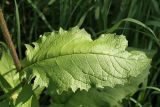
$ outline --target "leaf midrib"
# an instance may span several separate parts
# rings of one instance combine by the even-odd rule
[[[38,60],[34,62],[33,62],[30,64],[23,67],[22,71],[27,68],[35,64],[36,63],[41,62],[47,60],[56,58],[66,56],[79,55],[88,55],[86,54],[91,55],[105,55],[119,58],[127,60],[138,60],[136,59],[126,59],[126,58],[114,55],[101,53],[74,53],[70,54],[65,54],[61,55],[57,56],[59,55],[47,58],[44,59],[44,58],[40,60]],[[139,61],[143,61],[145,60],[141,60]],[[30,62],[30,61],[29,60],[29,62]]]

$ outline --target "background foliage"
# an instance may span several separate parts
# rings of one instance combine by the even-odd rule
[[[115,24],[123,19],[128,18],[133,18],[138,20],[144,23],[152,29],[158,38],[156,39],[160,38],[160,0],[16,0],[1,0],[0,2],[1,6],[4,11],[7,22],[9,26],[10,31],[13,36],[13,40],[17,48],[18,53],[21,59],[24,57],[24,52],[25,48],[24,43],[30,43],[38,39],[40,34],[42,33],[59,29],[60,26],[65,29],[69,29],[69,28],[77,25],[82,28],[85,28],[88,32],[92,34],[93,39],[97,38],[100,34],[105,32]],[[160,54],[160,50],[157,42],[159,40],[154,40],[152,34],[137,24],[134,24],[129,22],[125,22],[120,25],[122,26],[116,27],[115,33],[120,34],[124,34],[129,42],[129,46],[137,48],[147,49],[149,50],[154,49],[158,49],[157,53],[153,59],[152,66],[148,80],[145,81],[143,85],[146,86],[146,85],[151,86],[144,90],[140,89],[130,100],[124,101],[124,105],[128,106],[129,105],[135,107],[134,102],[139,102],[141,107],[141,105],[148,107],[152,105],[153,107],[157,107],[160,105],[160,101],[159,92],[155,91],[155,89],[160,87],[160,74],[159,76],[160,68],[160,59],[158,55]],[[0,46],[4,44],[1,31],[0,32]]]

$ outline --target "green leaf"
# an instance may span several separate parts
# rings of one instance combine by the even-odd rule
[[[6,100],[0,101],[0,106],[4,105],[2,106],[4,107],[14,107],[8,99]]]
[[[8,53],[10,52],[4,51],[3,50],[2,55],[0,62],[0,69],[1,67],[0,72],[0,78],[1,82],[0,80],[0,85],[5,92],[7,92],[11,89],[15,87],[19,82],[19,76],[16,72],[16,71],[11,55]]]
[[[149,50],[145,49],[139,49],[130,47],[125,50],[130,51],[143,51],[146,55],[148,58],[153,58],[153,57],[157,52],[156,48],[155,50],[151,50],[147,49]]]
[[[66,91],[70,88],[75,92],[78,88],[87,90],[93,86],[97,87],[102,88],[106,86],[110,87],[114,87],[118,84],[122,85],[130,82],[131,77],[136,77],[144,71],[149,69],[151,60],[146,56],[144,52],[138,51],[126,51],[127,45],[127,41],[123,35],[109,34],[103,34],[97,39],[93,41],[88,33],[83,29],[81,30],[76,27],[68,31],[61,29],[57,32],[47,33],[43,35],[39,41],[34,43],[34,49],[31,45],[26,45],[27,49],[26,53],[27,55],[27,59],[30,64],[24,67],[24,71],[28,72],[33,70],[40,73],[45,72],[50,79],[49,83],[49,87],[51,86],[55,86],[58,93],[60,93],[66,90]]]
[[[87,92],[83,90],[84,91],[81,91],[79,90],[74,93],[71,94],[66,97],[66,93],[62,93],[61,95],[58,95],[59,100],[57,101],[55,100],[56,94],[51,96],[53,96],[53,104],[50,105],[50,107],[81,107],[79,106],[86,107],[124,107],[120,104],[122,103],[122,99],[126,97],[127,96],[132,96],[132,94],[134,94],[138,88],[138,85],[143,82],[146,77],[147,77],[148,73],[147,69],[146,71],[145,69],[141,74],[136,77],[132,77],[129,83],[128,83],[124,85],[117,85],[113,88],[109,87],[105,87],[104,89],[100,89],[92,88]],[[68,95],[68,92],[67,93]]]
[[[39,107],[37,98],[36,97],[34,94],[34,91],[33,93],[31,85],[27,85],[27,83],[22,89],[22,90],[18,96],[17,100],[16,101],[16,107]]]
[[[41,97],[40,96],[40,95],[46,86],[47,87],[48,87],[49,81],[48,77],[47,77],[45,72],[39,72],[35,70],[35,72],[33,69],[33,77],[35,77],[34,83],[33,86],[34,92],[37,98]]]
[[[0,75],[0,87],[4,90],[2,91],[8,92],[11,88],[12,90],[12,88],[8,82],[7,83],[7,79],[6,81],[2,75]]]

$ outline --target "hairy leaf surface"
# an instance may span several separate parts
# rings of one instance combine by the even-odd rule
[[[130,77],[135,77],[142,73],[142,72],[150,67],[150,59],[146,56],[144,52],[136,51],[126,51],[127,45],[128,45],[127,41],[123,35],[107,34],[103,34],[97,40],[92,40],[89,34],[85,30],[81,30],[75,27],[68,31],[61,29],[57,32],[48,33],[44,34],[38,42],[33,43],[34,47],[30,45],[26,45],[27,49],[26,53],[27,55],[27,59],[29,63],[24,69],[24,70],[28,71],[32,70],[41,73],[45,73],[49,78],[49,86],[56,86],[56,90],[60,93],[70,88],[75,92],[78,88],[88,90],[91,86],[95,86],[101,88],[106,86],[113,87],[118,84],[122,85],[130,82]],[[43,81],[47,79],[44,77],[42,77]]]
[[[87,107],[123,107],[122,104],[122,99],[123,99],[127,96],[132,96],[137,90],[139,88],[138,85],[144,81],[147,78],[148,72],[147,70],[144,70],[143,73],[142,73],[136,77],[132,77],[129,83],[128,83],[124,85],[116,85],[116,86],[112,88],[113,87],[106,87],[102,89],[101,88],[95,89],[97,88],[92,88],[87,91],[82,90],[84,91],[77,90],[75,93],[71,92],[73,93],[64,92],[60,95],[56,94],[52,95],[53,103],[51,101],[51,105],[48,107],[80,107],[78,106]],[[55,100],[56,99],[58,100]]]

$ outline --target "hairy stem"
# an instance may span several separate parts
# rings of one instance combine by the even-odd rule
[[[5,20],[4,17],[2,10],[1,8],[0,11],[0,25],[3,33],[4,39],[5,39],[8,46],[10,50],[10,52],[12,56],[14,62],[17,70],[19,72],[21,69],[21,64],[19,59],[15,48],[11,38],[11,34],[10,34]]]

